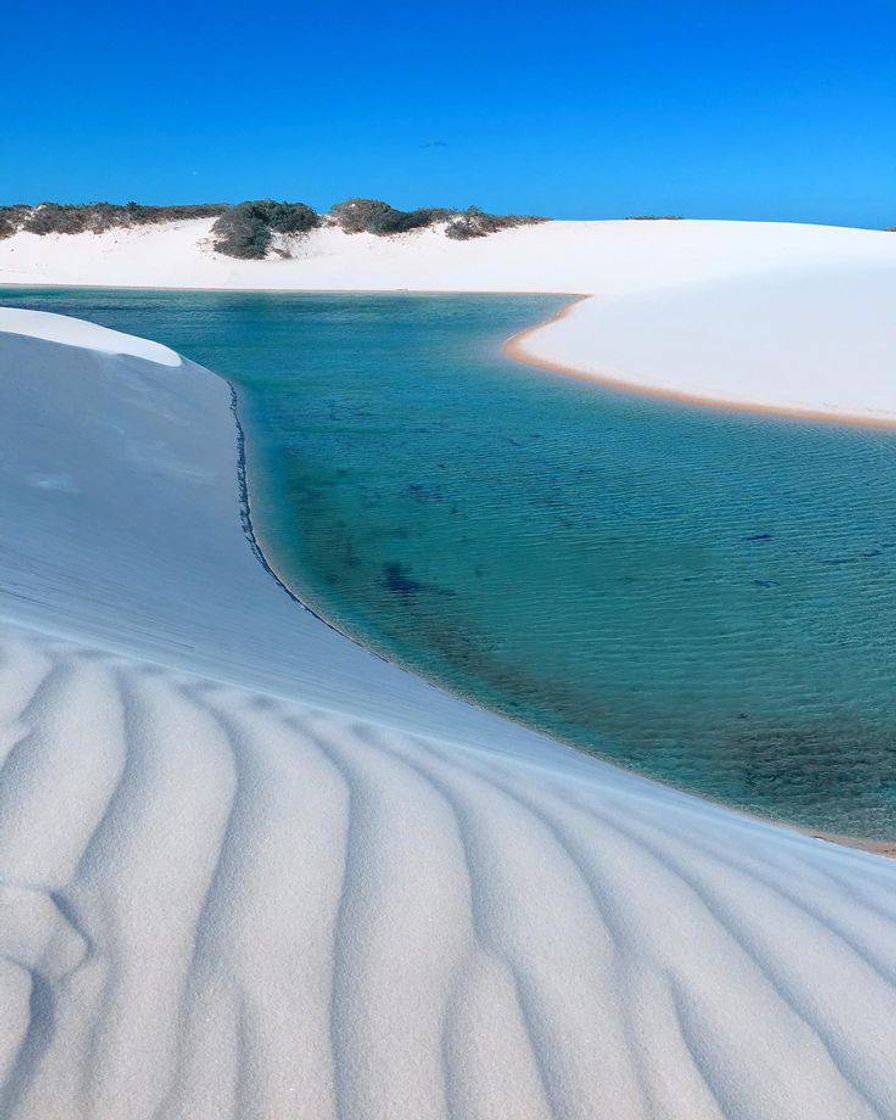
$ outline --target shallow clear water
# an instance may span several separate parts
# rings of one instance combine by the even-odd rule
[[[290,295],[0,290],[0,302],[61,311],[162,341],[235,381],[248,442],[253,516],[273,564],[302,598],[337,625],[396,660],[488,706],[682,787],[813,827],[879,838],[896,837],[896,436],[887,432],[712,411],[621,394],[576,379],[525,369],[500,356],[500,340],[560,307],[557,297]]]

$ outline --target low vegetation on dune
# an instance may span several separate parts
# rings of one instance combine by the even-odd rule
[[[275,233],[290,234],[303,234],[321,225],[321,216],[304,203],[276,202],[272,200],[245,201],[230,208],[217,219],[212,228],[215,252],[242,259],[262,259],[268,255]]]
[[[109,229],[158,224],[181,220],[211,217],[225,212],[229,207],[225,204],[184,205],[172,206],[150,206],[132,202],[122,205],[103,202],[83,204],[64,204],[46,202],[33,206],[23,204],[0,207],[0,237],[8,237],[21,229],[38,235],[53,234],[102,233]]]
[[[0,206],[0,239],[12,236],[21,226],[25,216],[29,213],[31,208],[25,205]]]
[[[452,210],[440,208],[421,208],[409,211],[398,210],[384,201],[360,198],[353,198],[332,206],[329,212],[332,219],[347,233],[367,232],[382,235],[401,233],[427,227],[439,221],[446,221],[455,214]]]
[[[369,232],[379,235],[388,235],[426,228],[441,223],[445,223],[445,235],[458,241],[484,236],[503,229],[540,222],[547,219],[534,216],[504,215],[490,214],[474,206],[461,210],[446,208],[422,208],[404,212],[380,200],[354,198],[331,207],[330,216],[347,233]]]
[[[547,220],[536,216],[490,214],[473,205],[465,210],[435,207],[400,210],[381,200],[353,198],[334,205],[325,216],[304,203],[267,200],[244,201],[232,206],[226,203],[172,206],[148,206],[132,202],[122,205],[103,202],[80,204],[41,203],[37,205],[21,204],[0,207],[0,240],[23,230],[34,235],[100,233],[116,228],[125,228],[201,218],[215,218],[211,231],[214,252],[240,259],[263,259],[273,252],[289,256],[288,244],[274,235],[299,236],[325,225],[338,227],[348,234],[371,233],[380,236],[390,236],[440,226],[449,239],[464,240],[483,237],[502,230]]]
[[[546,218],[529,215],[498,215],[485,212],[474,205],[456,215],[445,229],[446,236],[456,240],[464,240],[486,236],[499,231],[524,225],[545,222]]]

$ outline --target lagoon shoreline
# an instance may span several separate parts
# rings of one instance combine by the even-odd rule
[[[793,224],[683,220],[576,222],[551,221],[506,230],[466,242],[451,241],[437,228],[386,237],[324,228],[293,239],[285,257],[243,261],[213,253],[209,238],[213,219],[192,219],[157,226],[68,235],[19,232],[0,241],[0,287],[84,287],[259,292],[383,292],[569,295],[573,302],[563,314],[507,340],[507,356],[543,369],[589,378],[613,388],[682,403],[816,421],[891,427],[896,425],[896,324],[890,310],[896,295],[896,233]]]
[[[0,426],[9,455],[0,466],[17,545],[0,563],[2,726],[11,747],[3,772],[0,849],[5,914],[0,945],[12,964],[1,974],[0,1091],[9,1117],[66,1116],[116,1105],[123,1120],[147,1116],[242,1120],[247,1095],[270,1116],[291,1116],[298,1099],[314,1117],[489,1116],[544,1120],[558,1113],[646,1120],[663,1101],[688,1120],[716,1120],[722,1111],[761,1120],[820,1115],[852,1120],[893,1111],[894,990],[885,966],[893,947],[896,870],[892,862],[806,837],[667,788],[477,710],[368,655],[297,608],[249,553],[233,493],[237,458],[228,385],[205,369],[74,324],[71,343],[0,331],[0,355],[10,388]],[[63,501],[75,516],[49,516]]]
[[[237,471],[243,529],[252,550],[261,565],[284,592],[307,612],[345,639],[353,642],[368,653],[406,672],[413,673],[412,669],[339,626],[305,602],[290,586],[289,577],[278,569],[251,514],[251,506],[249,458],[251,449],[246,447],[246,436],[239,415],[237,386],[222,375],[217,373],[228,386],[231,396],[231,411],[236,428],[238,455]],[[892,855],[892,842],[873,839],[857,834],[845,836],[835,832],[783,821],[772,813],[757,812],[712,796],[693,791],[691,795],[755,819],[779,824],[807,835],[881,854]],[[547,319],[527,327],[504,342],[504,353],[516,360],[515,342],[544,329],[552,323],[564,320],[578,304],[589,297],[581,296],[559,308]],[[27,319],[31,315],[47,324],[54,318],[41,313],[11,311],[10,329],[27,329]],[[579,743],[564,740],[569,748],[602,759],[612,765],[620,765],[611,755],[591,750]],[[673,782],[644,774],[645,779],[671,789],[677,788]],[[450,683],[430,675],[428,680],[437,687],[451,689]],[[472,698],[467,694],[463,699],[489,712],[489,706]],[[147,342],[141,348],[151,353],[157,343]],[[626,770],[635,774],[642,773],[635,764]],[[63,319],[59,322],[63,326],[71,320]],[[169,351],[168,362],[176,356]],[[646,396],[656,395],[648,391]]]
[[[785,420],[813,422],[886,430],[896,429],[896,417],[803,407],[785,404],[764,404],[749,400],[729,398],[721,394],[701,395],[664,387],[637,375],[612,374],[554,360],[548,356],[549,344],[539,352],[528,345],[536,336],[541,341],[553,325],[566,319],[581,303],[600,298],[590,295],[580,294],[546,320],[517,332],[503,343],[502,352],[514,361],[530,367],[587,381],[611,390],[671,403],[725,412],[736,412]]]

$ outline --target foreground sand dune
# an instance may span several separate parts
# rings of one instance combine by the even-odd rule
[[[751,820],[624,773],[475,709],[366,654],[300,609],[259,565],[240,529],[236,441],[227,385],[192,364],[149,360],[141,343],[91,346],[85,327],[71,325],[73,346],[46,339],[49,328],[0,311],[0,448],[6,531],[0,539],[0,1078],[0,1116],[12,1118],[407,1120],[494,1118],[870,1118],[896,1115],[896,864]]]
[[[512,759],[482,744],[444,743],[11,628],[3,636],[5,729],[12,739],[0,794],[0,863],[3,879],[3,1116],[14,1117],[490,1117],[868,1117],[893,1115],[896,1099],[893,1070],[896,886],[890,864],[739,821],[638,785],[609,782],[603,768],[569,765],[559,750],[553,759]]]
[[[22,232],[0,242],[0,284],[69,284],[256,289],[565,292],[589,296],[563,318],[517,339],[513,353],[519,358],[673,396],[786,411],[896,421],[896,233],[792,224],[696,221],[546,222],[466,242],[451,241],[435,229],[389,238],[322,228],[286,246],[293,257],[243,262],[213,252],[209,235],[212,219],[198,220],[95,234],[39,236]]]

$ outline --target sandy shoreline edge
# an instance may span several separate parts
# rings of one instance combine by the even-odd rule
[[[614,391],[640,397],[723,412],[734,412],[785,420],[819,422],[834,425],[886,430],[896,430],[896,418],[782,405],[768,405],[741,399],[690,393],[648,383],[646,379],[636,380],[613,374],[597,372],[554,360],[531,351],[525,344],[533,337],[565,319],[581,304],[601,298],[591,294],[577,294],[571,301],[552,314],[549,318],[515,333],[502,344],[502,352],[514,361],[530,367],[587,381]],[[548,295],[562,295],[566,293],[542,293]]]
[[[512,360],[528,367],[567,375],[621,392],[724,411],[768,414],[791,420],[822,420],[831,424],[847,424],[875,428],[896,428],[896,422],[879,422],[863,417],[848,418],[832,414],[790,411],[673,393],[608,377],[604,378],[587,371],[532,355],[525,348],[525,340],[564,319],[580,304],[598,298],[586,293],[578,293],[547,318],[518,331],[500,345],[500,351]],[[230,409],[236,432],[237,456],[237,488],[241,528],[255,559],[283,593],[310,615],[340,637],[381,661],[413,677],[419,677],[414,670],[386,656],[338,626],[301,598],[281,572],[263,539],[263,531],[252,516],[250,448],[239,413],[237,388],[227,377],[210,369],[209,373],[224,382],[230,394]],[[760,814],[690,790],[680,790],[688,795],[749,820],[776,825],[808,837],[890,858],[896,857],[896,840],[883,841],[810,829],[788,821]],[[557,738],[558,744],[578,754],[596,758],[624,773],[630,773],[661,788],[676,791],[678,787],[639,771],[621,766],[613,759]],[[370,291],[346,290],[341,294],[374,295],[523,295],[517,292],[414,292],[377,290]],[[458,695],[440,681],[418,678],[454,697]],[[456,698],[486,713],[494,714],[489,708],[465,696]],[[283,289],[255,290],[258,294],[285,294]],[[568,292],[543,292],[538,295],[569,296]],[[293,295],[328,294],[324,292],[288,292]],[[73,285],[46,285],[62,291]],[[165,348],[152,340],[144,340],[152,347]],[[180,291],[185,289],[152,288],[157,291]],[[225,289],[235,294],[248,294],[234,289]],[[524,724],[517,724],[522,728],[540,733]]]
[[[689,1120],[716,1120],[721,1112],[759,1118],[890,1115],[895,1097],[892,956],[896,865],[866,852],[823,842],[660,785],[471,707],[372,657],[295,606],[252,555],[234,508],[235,447],[227,381],[187,361],[176,367],[142,357],[138,339],[119,357],[97,336],[90,348],[0,332],[7,392],[0,473],[17,547],[4,553],[0,584],[1,731],[8,745],[0,829],[4,909],[0,1097],[10,1118],[104,1112],[122,1100],[121,1120],[153,1115],[238,1120],[250,1094],[267,1116],[291,1116],[299,1099],[312,1116],[515,1116],[538,1120],[558,1112],[641,1120],[666,1107]]]
[[[251,442],[247,437],[239,413],[239,396],[235,385],[221,374],[209,370],[227,384],[231,394],[231,409],[237,433],[238,459],[238,489],[241,523],[248,543],[258,562],[289,598],[336,634],[384,662],[415,677],[420,676],[416,671],[385,655],[337,625],[309,604],[293,589],[264,544],[263,531],[252,516],[250,455]],[[578,754],[595,758],[625,773],[630,773],[659,787],[680,792],[750,820],[775,825],[811,838],[889,858],[896,858],[896,840],[883,841],[816,830],[774,817],[762,815],[691,790],[683,789],[635,769],[622,766],[613,758],[586,750],[576,744],[551,736],[560,745]],[[600,383],[600,379],[572,368],[545,363],[538,359],[530,359],[519,348],[525,338],[567,315],[578,304],[593,297],[581,293],[545,320],[517,332],[502,344],[500,351],[512,359],[528,366],[572,375]],[[466,695],[460,696],[438,679],[419,678],[485,712],[494,714],[491,709]],[[688,398],[681,402],[728,408],[713,401],[695,401]],[[624,392],[629,390],[628,383],[614,381],[606,383]],[[503,716],[527,730],[542,733],[508,716]],[[825,414],[824,419],[836,423],[838,419]],[[646,388],[641,395],[657,396]],[[801,415],[791,414],[794,419],[804,419]]]
[[[587,294],[579,294],[545,320],[517,332],[503,343],[501,350],[509,358],[529,367],[570,376],[624,393],[704,408],[771,416],[798,421],[822,421],[830,424],[889,429],[896,429],[896,421],[818,411],[774,408],[749,403],[702,397],[651,387],[610,376],[603,376],[532,354],[526,349],[525,342],[535,334],[566,318],[579,304],[598,297]],[[896,858],[896,840],[882,841],[810,829],[779,818],[766,817],[692,791],[686,791],[691,795],[750,819],[771,823],[818,840],[891,858]],[[669,788],[677,788],[649,775],[639,774],[644,779]],[[609,765],[619,765],[607,758]]]

